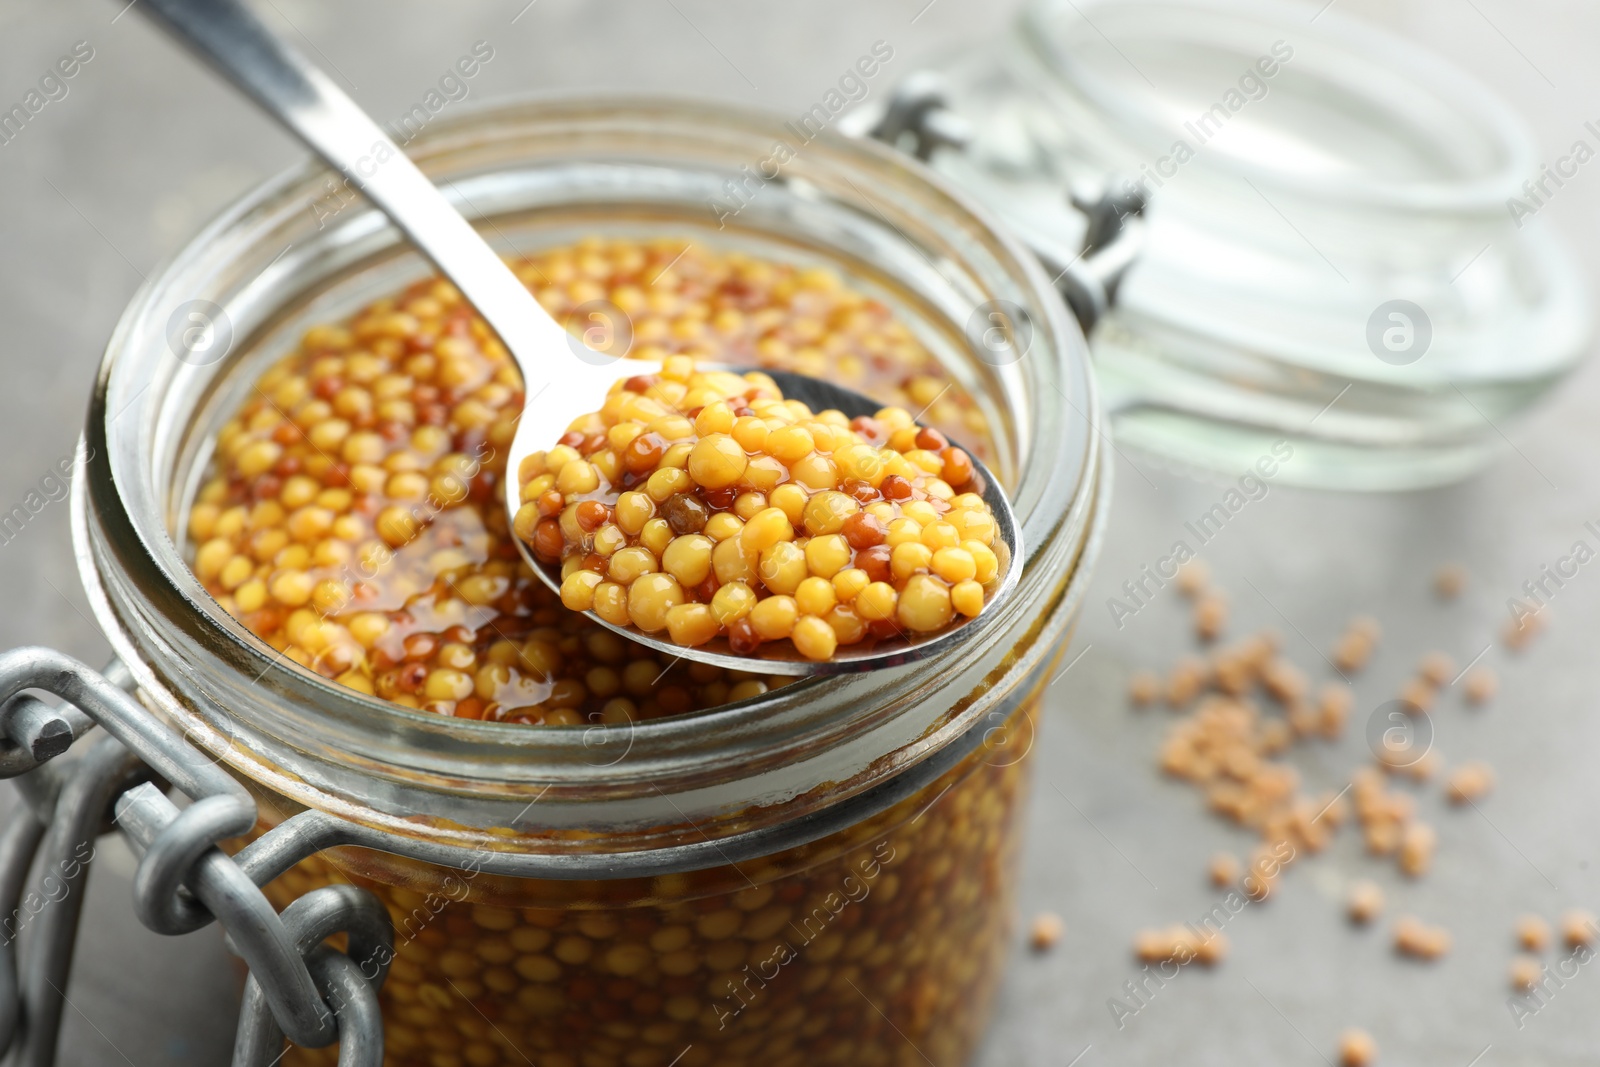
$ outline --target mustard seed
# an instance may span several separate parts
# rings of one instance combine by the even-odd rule
[[[574,610],[602,610],[601,589],[590,579],[573,576],[593,558],[612,560],[600,569],[627,593],[619,616],[650,634],[665,630],[676,645],[700,645],[725,632],[735,644],[727,614],[706,609],[721,586],[741,582],[756,595],[749,629],[739,629],[737,648],[755,651],[763,641],[788,641],[808,660],[831,659],[841,641],[933,633],[978,614],[1000,574],[995,517],[971,484],[973,467],[938,431],[917,425],[904,408],[888,407],[854,421],[786,399],[764,372],[697,371],[694,356],[668,355],[659,374],[620,379],[598,411],[576,419],[554,447],[528,456],[519,467],[524,503],[512,526],[545,562],[563,567],[563,604]],[[819,588],[844,569],[862,569],[871,579],[866,586]],[[795,594],[809,582],[809,592],[791,612]],[[660,518],[646,518],[657,502]]]
[[[1419,663],[1418,672],[1420,678],[1436,688],[1443,685],[1456,675],[1454,662],[1449,655],[1440,651],[1433,651],[1425,655]]]
[[[1502,631],[1502,642],[1510,651],[1519,652],[1547,626],[1547,609],[1541,607],[1536,613],[1508,621]]]
[[[1400,954],[1423,960],[1433,960],[1447,953],[1451,946],[1451,936],[1445,928],[1428,926],[1412,916],[1403,916],[1396,921],[1393,931],[1395,949]]]
[[[1317,705],[1318,727],[1321,735],[1330,740],[1337,739],[1343,732],[1353,700],[1352,692],[1348,687],[1335,683],[1329,683],[1322,688]]]
[[[1561,914],[1560,927],[1563,941],[1568,948],[1575,949],[1582,946],[1592,947],[1600,933],[1600,927],[1593,913],[1583,909],[1571,909]]]
[[[614,433],[567,427],[544,457],[545,470],[506,470],[505,460],[523,405],[523,382],[505,350],[452,284],[427,277],[334,323],[313,326],[283,358],[267,368],[218,433],[212,462],[187,520],[195,573],[219,605],[291,661],[348,687],[414,711],[535,726],[643,720],[705,708],[764,692],[768,682],[714,669],[654,687],[671,658],[617,640],[566,602],[618,625],[629,623],[629,589],[609,573],[646,562],[667,572],[696,604],[667,605],[659,619],[676,641],[699,642],[708,628],[699,600],[722,596],[712,614],[719,625],[747,620],[758,576],[738,546],[745,522],[769,505],[795,508],[795,523],[814,490],[771,481],[780,472],[761,451],[770,428],[745,407],[702,405],[695,418],[667,413]],[[554,314],[608,294],[632,319],[638,357],[658,361],[686,353],[740,359],[837,380],[983,446],[989,439],[984,415],[888,308],[849,288],[828,270],[796,268],[673,238],[619,239],[548,248],[512,266]],[[922,505],[917,486],[942,481],[959,498],[963,465],[946,444],[936,453],[912,452],[917,470],[876,483],[840,469],[838,490]],[[747,459],[742,483],[717,490],[689,491],[693,435],[733,437]],[[563,595],[550,592],[519,563],[512,537],[532,542],[538,555],[558,560],[568,539],[591,538],[594,548],[563,573]],[[867,622],[849,614],[841,591],[823,619],[840,642],[865,639]],[[809,573],[837,577],[844,568],[829,537],[812,537],[805,553]],[[526,507],[506,529],[498,485],[515,478]],[[701,584],[705,546],[696,534],[727,547]],[[961,542],[976,576],[999,562]],[[667,380],[652,374],[628,379],[641,396]],[[936,541],[949,535],[948,513],[929,516]],[[817,651],[829,641],[809,622],[799,630]],[[801,600],[820,611],[828,602],[813,585]],[[965,574],[967,560],[947,554],[945,570]],[[814,463],[800,472],[816,482],[827,465]],[[982,515],[963,538],[983,540]],[[854,595],[865,587],[851,578],[836,585]],[[877,497],[851,497],[864,514]],[[602,478],[622,492],[599,494]]]
[[[1138,670],[1131,676],[1129,684],[1129,701],[1136,706],[1145,706],[1153,702],[1160,696],[1161,684],[1159,677],[1153,672],[1146,670]]]
[[[1365,925],[1371,922],[1382,912],[1384,905],[1384,898],[1381,888],[1375,883],[1369,880],[1355,882],[1349,889],[1346,899],[1346,911],[1350,922],[1359,925]]]
[[[1509,969],[1510,986],[1518,993],[1528,993],[1539,985],[1543,977],[1544,967],[1540,960],[1530,956],[1522,955],[1514,958]]]
[[[1498,678],[1490,668],[1481,666],[1470,669],[1463,680],[1463,696],[1468,703],[1476,705],[1485,703],[1494,697],[1498,689]]]
[[[1034,917],[1030,926],[1029,939],[1033,950],[1043,952],[1054,946],[1064,934],[1065,927],[1061,918],[1054,913],[1042,912]]]
[[[1413,822],[1406,825],[1401,832],[1398,850],[1398,861],[1401,871],[1409,877],[1417,877],[1425,873],[1431,864],[1437,838],[1435,831],[1425,823]]]
[[[1487,763],[1480,761],[1474,761],[1462,765],[1451,772],[1446,781],[1446,796],[1452,804],[1462,804],[1474,802],[1489,792],[1493,785],[1493,772]]]
[[[1199,598],[1195,605],[1194,622],[1197,637],[1204,642],[1214,641],[1220,634],[1227,622],[1227,604],[1221,597],[1211,593],[1207,593]]]
[[[1436,570],[1433,579],[1434,590],[1439,599],[1452,600],[1459,596],[1465,587],[1467,580],[1466,568],[1454,563],[1445,563]]]
[[[1225,852],[1220,852],[1213,855],[1208,868],[1210,881],[1216,888],[1227,888],[1236,884],[1242,873],[1242,865],[1235,855]]]
[[[1191,599],[1195,599],[1209,587],[1209,568],[1200,560],[1194,559],[1179,565],[1176,576],[1176,586],[1181,594]]]
[[[1407,680],[1401,687],[1398,697],[1404,703],[1406,712],[1413,715],[1425,714],[1434,704],[1436,692],[1435,687],[1422,678],[1413,678]]]
[[[1515,933],[1518,944],[1527,951],[1534,952],[1542,951],[1549,945],[1551,937],[1551,926],[1544,918],[1533,914],[1526,914],[1518,918],[1515,927]]]
[[[1332,652],[1332,660],[1340,670],[1348,674],[1358,672],[1365,667],[1373,650],[1373,642],[1368,638],[1355,632],[1346,632],[1337,639]]]
[[[1344,1031],[1340,1036],[1338,1050],[1340,1067],[1369,1067],[1377,1060],[1377,1044],[1367,1031],[1352,1028]]]

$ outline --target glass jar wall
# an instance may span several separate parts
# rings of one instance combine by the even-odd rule
[[[1001,951],[1016,806],[1040,679],[1063,648],[1104,508],[1103,457],[1089,423],[1096,404],[1082,341],[1037,263],[953,192],[889,150],[824,137],[796,146],[779,173],[756,185],[740,183],[794,133],[767,117],[683,103],[581,102],[504,106],[441,122],[410,146],[417,159],[510,254],[526,255],[587,236],[672,237],[779,263],[825,267],[894,310],[991,429],[986,458],[1008,483],[1029,549],[1023,588],[952,655],[875,674],[793,684],[741,701],[641,722],[534,727],[462,719],[386,704],[293,662],[227,613],[188,569],[183,533],[221,424],[310,325],[334,320],[429,273],[382,220],[315,168],[289,175],[252,196],[202,234],[134,303],[114,336],[92,404],[87,438],[110,462],[80,484],[74,529],[85,583],[100,619],[152,705],[257,789],[266,822],[308,807],[361,824],[379,849],[322,856],[271,886],[281,902],[319,879],[353,878],[376,888],[394,913],[403,945],[389,996],[391,1056],[404,1063],[522,1062],[516,1043],[550,1062],[669,1062],[687,1044],[686,1062],[730,1062],[767,1048],[893,1063],[907,1053],[889,1038],[895,1025],[959,1059],[975,1040]],[[200,306],[235,339],[224,356],[202,359],[168,342],[170,322]],[[1027,348],[1000,360],[976,340],[997,300],[1022,309],[1033,327]],[[770,979],[779,939],[804,941]]]

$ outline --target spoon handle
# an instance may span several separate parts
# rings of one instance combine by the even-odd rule
[[[567,352],[570,335],[550,317],[490,246],[379,126],[319,68],[276,36],[239,0],[140,0],[136,8],[214,67],[372,200],[458,288],[497,332],[525,373],[547,361],[532,362],[539,353]]]

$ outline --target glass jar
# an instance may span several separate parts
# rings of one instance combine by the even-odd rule
[[[264,827],[307,808],[338,816],[361,844],[318,855],[267,887],[279,905],[313,885],[347,878],[374,889],[392,910],[400,949],[384,993],[390,1064],[663,1064],[963,1061],[980,1033],[1005,943],[1019,804],[1039,697],[1082,598],[1109,491],[1084,340],[1036,259],[951,188],[888,148],[825,135],[798,146],[776,176],[750,181],[794,133],[771,117],[701,104],[630,100],[516,103],[439,117],[407,150],[505,253],[567,243],[583,235],[675,235],[792,264],[827,265],[895,311],[989,418],[989,462],[1007,483],[1029,547],[1021,589],[955,650],[902,668],[795,683],[739,703],[664,719],[617,725],[527,727],[456,719],[398,708],[333,683],[280,656],[210,599],[184,561],[185,515],[220,423],[310,323],[332,321],[431,272],[385,220],[320,167],[306,166],[262,187],[218,219],[140,292],[114,332],[91,402],[86,437],[99,462],[76,484],[73,529],[82,578],[99,621],[151,706],[248,783],[260,800]],[[981,342],[994,306],[1027,323],[1026,342],[996,349]],[[199,322],[210,332],[200,347],[182,335]],[[733,188],[745,190],[737,213],[725,208]]]
[[[1464,478],[1499,452],[1509,427],[1570,373],[1588,349],[1594,323],[1586,283],[1567,247],[1537,213],[1576,169],[1567,156],[1541,171],[1531,130],[1489,89],[1425,51],[1335,11],[1266,0],[1031,0],[1007,33],[932,65],[944,89],[939,129],[964,131],[931,156],[933,166],[986,204],[1058,271],[1074,263],[1084,240],[1085,218],[1068,203],[1068,189],[1098,186],[1146,203],[1144,246],[1091,339],[1098,377],[1119,443],[1231,474],[1248,469],[1278,438],[1293,441],[1295,459],[1281,468],[1280,481],[1341,489],[1405,489]],[[925,92],[929,70],[902,83]]]

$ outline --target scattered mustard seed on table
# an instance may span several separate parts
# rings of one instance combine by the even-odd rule
[[[1520,946],[1530,952],[1539,952],[1548,947],[1551,939],[1551,927],[1548,921],[1540,916],[1532,914],[1526,914],[1518,918],[1515,927],[1516,938]]]
[[[1600,927],[1593,912],[1582,909],[1570,909],[1561,915],[1560,926],[1563,941],[1568,948],[1592,947],[1600,935]]]
[[[1478,666],[1468,671],[1463,682],[1463,696],[1468,703],[1476,705],[1485,703],[1494,697],[1498,689],[1498,680],[1496,674],[1488,667]]]
[[[1447,654],[1441,651],[1434,651],[1426,654],[1419,663],[1418,673],[1421,678],[1436,688],[1442,686],[1455,677],[1456,671],[1453,659]]]
[[[1536,958],[1525,955],[1514,957],[1509,969],[1510,984],[1516,992],[1526,993],[1537,987],[1543,976],[1543,964]]]
[[[1042,912],[1035,916],[1030,925],[1029,940],[1032,948],[1036,951],[1043,952],[1049,950],[1058,942],[1065,932],[1064,921],[1057,915],[1050,912]]]
[[[1464,804],[1478,800],[1489,792],[1493,786],[1494,780],[1492,769],[1484,761],[1474,761],[1461,765],[1451,772],[1446,781],[1446,796],[1452,804]]]
[[[1138,670],[1130,677],[1128,694],[1130,702],[1136,706],[1146,706],[1158,699],[1161,693],[1161,681],[1154,672],[1147,670]]]
[[[1175,925],[1164,929],[1145,929],[1138,932],[1134,940],[1134,953],[1141,962],[1148,963],[1176,962],[1181,965],[1197,961],[1206,966],[1213,966],[1226,957],[1230,945],[1226,937],[1220,930],[1207,929],[1202,932],[1186,925]]]
[[[1439,567],[1434,576],[1433,584],[1436,595],[1442,600],[1453,600],[1463,592],[1467,582],[1467,574],[1463,566],[1453,563],[1447,563]]]
[[[1365,667],[1381,634],[1381,626],[1369,616],[1358,616],[1350,621],[1345,630],[1335,643],[1332,656],[1335,665],[1342,671],[1348,673],[1358,672]]]
[[[1361,880],[1353,884],[1349,889],[1346,900],[1346,909],[1349,920],[1356,925],[1367,925],[1380,915],[1384,906],[1384,897],[1381,889],[1376,883],[1369,880]]]
[[[1398,953],[1417,959],[1432,961],[1447,953],[1452,945],[1451,934],[1442,927],[1429,926],[1412,916],[1403,916],[1396,920],[1393,928],[1394,946]]]
[[[1200,597],[1194,607],[1194,621],[1197,637],[1203,642],[1210,642],[1217,639],[1226,625],[1228,614],[1226,601],[1219,595],[1208,592]]]
[[[1420,822],[1411,822],[1402,830],[1398,850],[1398,865],[1403,873],[1414,878],[1426,873],[1431,864],[1437,841],[1437,835],[1431,826]]]
[[[1211,858],[1208,870],[1210,881],[1217,888],[1227,888],[1236,884],[1243,873],[1242,865],[1236,856],[1227,852],[1218,852]]]
[[[1176,574],[1176,584],[1180,593],[1187,598],[1194,599],[1208,589],[1210,579],[1208,566],[1196,558],[1180,565]]]
[[[1340,1036],[1338,1051],[1340,1067],[1368,1067],[1376,1061],[1377,1055],[1376,1042],[1366,1031],[1352,1028],[1345,1031]]]

